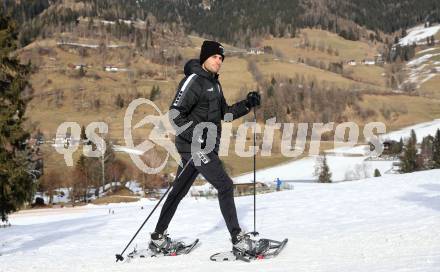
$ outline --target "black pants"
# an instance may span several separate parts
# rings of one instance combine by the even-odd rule
[[[162,234],[167,228],[180,202],[187,193],[199,173],[203,175],[206,180],[218,191],[218,198],[221,211],[228,229],[232,237],[236,236],[241,230],[239,226],[234,199],[233,194],[233,182],[225,171],[217,154],[213,152],[207,155],[210,161],[206,164],[202,162],[200,166],[196,166],[193,160],[187,165],[187,161],[191,159],[191,153],[181,153],[181,155],[183,166],[188,165],[186,167],[181,176],[174,181],[173,187],[166,200],[162,208],[158,222],[156,226],[155,231]],[[178,177],[183,168],[179,167],[177,171],[176,177]]]

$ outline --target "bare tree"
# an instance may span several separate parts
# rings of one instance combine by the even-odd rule
[[[46,170],[44,175],[42,177],[40,184],[40,190],[47,193],[49,196],[49,204],[52,204],[53,200],[54,191],[61,186],[62,183],[61,180],[62,175],[57,171],[52,169],[50,170]]]

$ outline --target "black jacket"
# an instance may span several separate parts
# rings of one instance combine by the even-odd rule
[[[184,68],[185,78],[180,82],[174,99],[169,109],[177,109],[180,113],[173,121],[177,126],[181,127],[193,120],[192,126],[176,136],[175,144],[179,152],[191,152],[191,145],[194,128],[198,123],[205,122],[213,122],[217,127],[217,135],[208,137],[217,137],[214,152],[218,153],[220,143],[221,131],[221,122],[224,118],[226,113],[231,113],[234,120],[246,114],[250,111],[245,104],[245,100],[239,102],[231,106],[226,103],[222,89],[218,79],[218,74],[215,75],[204,70],[201,66],[198,59],[194,59],[187,62]],[[207,136],[206,131],[203,135],[204,141]]]

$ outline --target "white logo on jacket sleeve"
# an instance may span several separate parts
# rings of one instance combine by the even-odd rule
[[[180,103],[182,99],[189,84],[196,75],[197,74],[191,74],[185,81],[178,93],[173,104],[174,106],[178,106]]]
[[[211,92],[215,89],[212,87],[206,90],[209,92]]]

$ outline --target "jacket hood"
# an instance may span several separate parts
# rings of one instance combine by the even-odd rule
[[[213,74],[208,72],[203,69],[198,59],[191,59],[185,64],[184,69],[184,73],[187,77],[188,76],[195,73],[196,74],[205,77],[209,79],[216,79],[218,78],[218,74]]]

